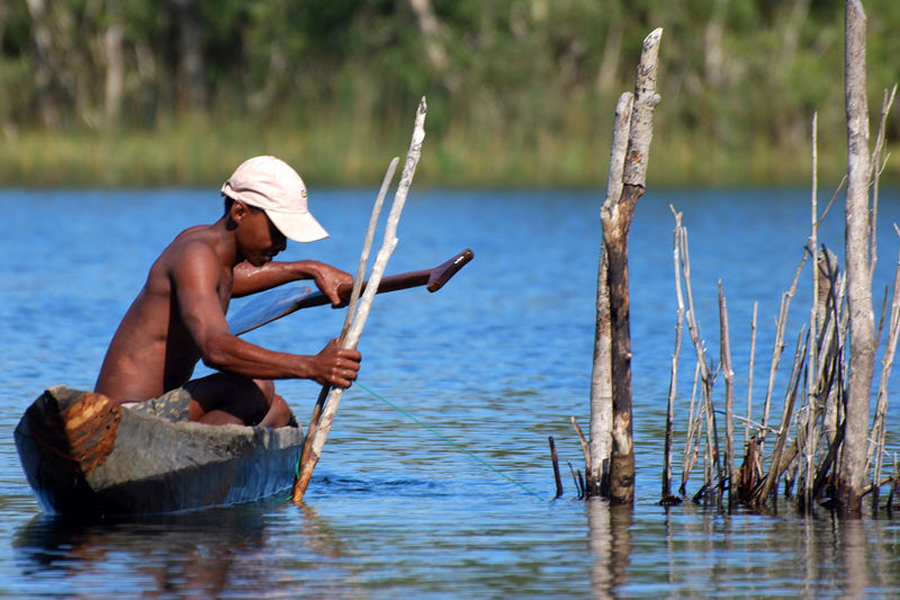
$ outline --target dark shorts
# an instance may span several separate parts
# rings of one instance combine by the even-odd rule
[[[127,403],[123,406],[135,412],[168,420],[174,422],[189,421],[189,407],[192,396],[183,386],[169,391],[159,397],[140,402]]]

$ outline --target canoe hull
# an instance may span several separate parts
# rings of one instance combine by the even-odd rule
[[[44,511],[65,515],[106,515],[169,512],[247,502],[267,497],[289,488],[292,484],[303,441],[302,430],[291,427],[277,429],[237,426],[212,426],[195,423],[175,423],[138,413],[112,403],[101,395],[58,387],[46,391],[28,409],[15,430],[16,445],[27,478]]]

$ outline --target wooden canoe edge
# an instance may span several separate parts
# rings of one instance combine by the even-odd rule
[[[82,392],[65,388],[50,388],[26,412],[28,427],[36,443],[50,453],[77,470],[78,474],[84,476],[89,474],[104,461],[113,449],[119,424],[121,420],[121,408],[102,395],[91,392]]]
[[[121,415],[121,409],[102,396],[68,388],[64,386],[57,386],[46,390],[30,405],[16,427],[14,437],[23,470],[43,509],[52,512],[63,512],[67,506],[78,506],[90,501],[91,492],[85,476],[102,464],[112,450]]]

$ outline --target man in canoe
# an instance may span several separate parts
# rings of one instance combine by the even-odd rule
[[[94,389],[119,404],[129,403],[133,409],[173,420],[188,420],[214,424],[246,424],[276,427],[287,425],[292,415],[283,398],[275,393],[273,379],[304,378],[335,387],[349,387],[357,375],[361,359],[359,351],[340,349],[334,339],[315,355],[296,355],[268,350],[231,335],[225,315],[231,298],[257,293],[294,280],[311,279],[336,307],[341,304],[337,287],[353,281],[351,275],[319,261],[272,262],[273,258],[286,247],[286,238],[301,242],[316,241],[329,235],[307,210],[307,191],[301,178],[288,164],[272,156],[257,156],[242,163],[222,187],[226,212],[215,224],[195,226],[180,233],[152,265],[145,284],[126,314],[111,341]],[[190,379],[199,360],[219,372],[199,379]]]

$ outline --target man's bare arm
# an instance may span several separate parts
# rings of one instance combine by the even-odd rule
[[[323,385],[346,388],[356,379],[360,364],[360,353],[355,350],[341,349],[337,344],[337,340],[332,340],[317,355],[297,355],[271,351],[247,342],[233,335],[227,334],[214,336],[209,339],[204,350],[203,360],[206,365],[217,370],[234,373],[257,379],[279,379],[300,378],[313,380]]]
[[[334,306],[339,306],[341,302],[337,289],[342,285],[352,285],[353,277],[348,273],[319,261],[304,260],[287,262],[277,261],[270,262],[260,267],[256,267],[247,262],[240,263],[234,270],[233,297],[240,297],[267,290],[292,281],[312,279],[323,293],[329,298]]]
[[[182,319],[200,351],[203,362],[211,368],[252,378],[273,379],[304,378],[339,387],[347,387],[356,377],[359,367],[360,354],[354,350],[342,350],[332,342],[316,355],[297,355],[272,351],[250,343],[230,334],[219,296],[221,266],[212,251],[199,244],[187,250],[175,268],[173,278]]]

